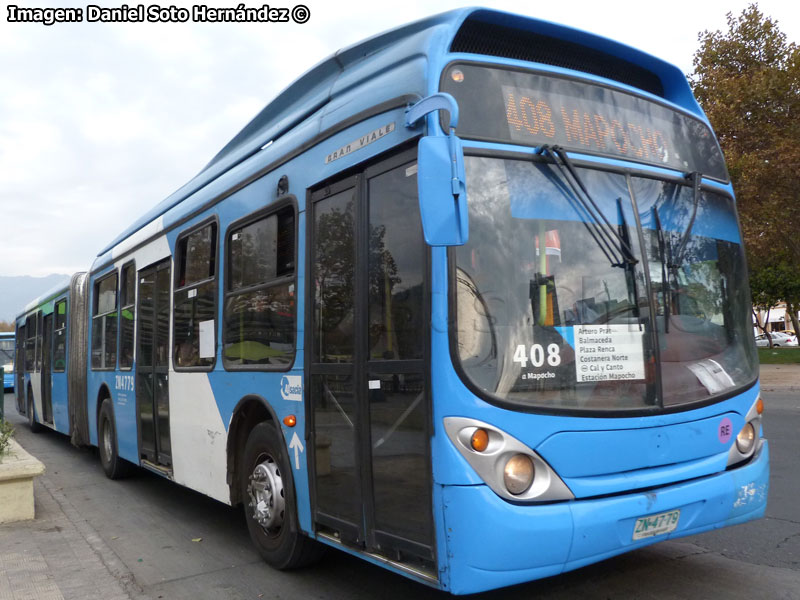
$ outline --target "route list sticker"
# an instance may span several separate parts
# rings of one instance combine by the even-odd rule
[[[621,380],[640,380],[645,378],[644,365],[643,338],[644,332],[638,326],[624,325],[584,325],[574,326],[576,377],[578,383]]]

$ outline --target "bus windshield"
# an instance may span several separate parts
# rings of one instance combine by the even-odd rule
[[[624,410],[685,404],[730,394],[755,380],[758,370],[752,336],[748,329],[750,304],[743,251],[732,199],[686,184],[582,168],[577,171],[599,213],[593,217],[553,163],[471,156],[466,158],[470,227],[469,242],[455,250],[456,353],[467,380],[490,398],[515,405],[563,410]]]

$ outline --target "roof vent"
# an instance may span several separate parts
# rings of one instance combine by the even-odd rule
[[[576,43],[533,32],[491,23],[467,19],[457,33],[451,45],[450,52],[481,54],[541,63],[568,69],[589,73],[629,85],[662,97],[665,93],[660,78],[643,67],[607,53],[580,45]]]

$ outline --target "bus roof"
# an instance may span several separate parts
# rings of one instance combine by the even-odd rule
[[[51,288],[46,292],[27,304],[22,312],[17,317],[17,319],[23,317],[28,313],[34,310],[53,299],[66,293],[69,291],[70,283],[65,284],[60,284]]]
[[[453,50],[450,45],[463,25],[512,27],[520,31],[536,34],[542,44],[565,40],[619,60],[623,64],[648,73],[663,85],[663,97],[703,117],[702,112],[693,97],[682,72],[672,65],[645,53],[604,37],[541,20],[483,8],[462,8],[426,18],[379,34],[339,51],[319,63],[301,76],[255,116],[194,178],[136,220],[97,254],[102,257],[121,242],[153,222],[199,190],[317,113],[337,95],[345,93],[359,83],[379,74],[387,65],[377,60],[372,71],[359,63],[386,49],[397,50],[396,62],[416,56],[442,55]],[[343,81],[343,75],[357,64],[360,68],[357,81]],[[504,56],[498,52],[474,49],[460,52]],[[351,114],[342,114],[341,118],[345,119],[365,108],[354,107]],[[413,46],[402,45],[415,35]],[[447,33],[437,37],[436,32]]]

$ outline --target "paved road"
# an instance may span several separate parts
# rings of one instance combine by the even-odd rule
[[[382,599],[444,599],[448,596],[339,552],[331,551],[322,564],[299,572],[281,573],[266,567],[251,548],[242,513],[141,470],[131,479],[115,482],[106,479],[93,451],[73,448],[65,437],[51,432],[33,436],[15,412],[10,394],[6,399],[6,416],[18,427],[18,441],[47,465],[47,473],[38,485],[60,504],[74,526],[82,533],[132,598],[204,600],[258,598],[372,600],[378,593]],[[481,599],[519,600],[534,598],[580,599],[668,599],[705,598],[717,600],[800,599],[800,477],[797,466],[800,455],[800,394],[794,391],[766,391],[767,410],[764,421],[772,452],[772,475],[769,506],[764,520],[678,541],[668,541],[561,576],[480,595]]]

